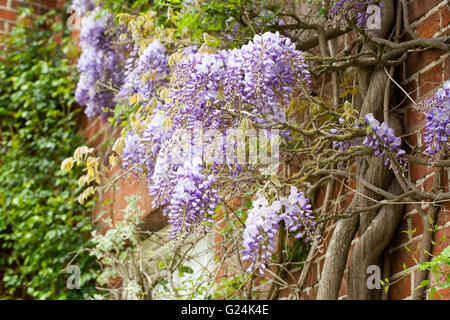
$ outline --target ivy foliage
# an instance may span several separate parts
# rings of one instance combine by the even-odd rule
[[[61,39],[63,22],[55,23],[55,12],[30,18],[32,11],[24,9],[20,14],[19,21],[7,40],[7,48],[1,52],[0,71],[0,281],[0,298],[77,299],[93,292],[96,274],[94,260],[85,249],[90,243],[89,234],[93,227],[89,213],[75,200],[80,191],[76,178],[80,174],[75,171],[64,174],[60,169],[61,161],[72,153],[74,148],[83,142],[77,134],[77,119],[80,109],[75,107],[73,94],[77,80],[70,54],[74,54],[69,37],[65,35]],[[81,290],[66,290],[66,284],[70,274],[62,272],[68,264],[76,264],[80,269]]]

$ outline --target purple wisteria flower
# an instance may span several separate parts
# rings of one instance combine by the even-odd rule
[[[430,99],[426,100],[425,104],[432,107],[426,112],[426,117],[424,141],[426,145],[426,153],[433,158],[436,158],[439,153],[446,150],[450,136],[450,80],[447,80],[434,96]]]
[[[201,122],[207,128],[223,128],[224,124],[222,117],[225,110],[244,111],[252,113],[255,121],[259,122],[276,121],[286,121],[285,110],[290,96],[295,90],[298,95],[302,93],[301,87],[308,89],[311,82],[308,67],[305,63],[302,52],[295,49],[295,44],[288,39],[276,33],[267,32],[261,36],[257,35],[247,44],[238,49],[220,51],[216,54],[208,54],[198,53],[189,55],[188,59],[180,62],[176,67],[171,85],[170,102],[165,107],[171,114],[175,126],[184,126],[189,129],[197,122]]]
[[[243,247],[243,261],[250,260],[250,265],[247,270],[249,274],[258,267],[260,274],[264,275],[265,261],[271,258],[276,244],[275,237],[278,231],[280,222],[283,220],[288,231],[295,234],[295,239],[302,238],[306,241],[313,239],[321,239],[317,230],[315,218],[312,214],[311,206],[302,192],[297,190],[296,186],[292,186],[288,197],[274,201],[269,205],[268,201],[260,194],[257,194],[257,198],[253,202],[253,208],[249,211],[247,220],[245,224]]]
[[[280,199],[280,205],[284,208],[284,212],[280,215],[280,219],[284,220],[286,227],[289,232],[295,233],[295,239],[303,238],[306,242],[320,237],[316,225],[315,217],[312,214],[311,204],[308,203],[308,199],[304,196],[303,192],[297,190],[296,186],[292,186],[290,190],[290,195],[286,198]]]
[[[130,130],[126,132],[124,146],[122,150],[122,168],[124,171],[128,170],[132,173],[141,173],[147,170],[147,175],[151,180],[155,167],[157,158],[161,149],[161,145],[166,138],[167,132],[163,125],[165,118],[161,111],[153,115],[140,136],[133,130]],[[159,101],[155,109],[157,109],[161,104]]]
[[[182,242],[187,236],[198,233],[203,234],[208,230],[213,221],[212,217],[219,202],[219,197],[214,186],[216,179],[213,175],[205,176],[201,163],[201,159],[195,159],[191,162],[186,162],[183,166],[179,167],[176,173],[176,184],[171,197],[170,203],[167,209],[169,218],[169,233],[171,239],[175,239]]]
[[[226,70],[223,81],[223,90],[227,103],[233,105],[240,104],[253,106],[249,111],[258,116],[254,120],[259,122],[270,121],[286,121],[285,114],[283,108],[287,106],[290,94],[295,90],[301,93],[301,87],[308,89],[311,83],[309,71],[301,51],[295,49],[295,45],[290,39],[282,36],[278,33],[267,32],[262,35],[255,35],[252,41],[238,49],[224,51],[220,53],[226,61]]]
[[[208,54],[196,53],[188,56],[188,59],[181,61],[176,68],[172,83],[172,89],[170,94],[171,102],[165,105],[166,111],[173,114],[174,127],[184,127],[188,129],[192,129],[196,123],[203,123],[205,127],[218,128],[221,126],[221,111],[214,107],[215,102],[218,96],[220,82],[223,77],[224,71],[224,61],[221,56],[214,54]],[[176,113],[172,112],[176,109]]]
[[[349,140],[339,141],[334,141],[333,145],[337,150],[344,151],[354,146],[363,145],[372,148],[376,157],[384,158],[386,167],[387,166],[397,174],[401,169],[402,173],[406,171],[406,158],[403,156],[406,152],[401,147],[402,142],[400,137],[396,137],[392,129],[385,122],[381,123],[375,119],[372,113],[365,115],[364,120],[370,131],[364,138],[356,137]],[[360,124],[356,123],[354,126],[355,129],[361,129],[364,127]],[[331,129],[330,133],[335,134],[339,134],[339,129]],[[342,124],[344,120],[340,118],[340,123]]]
[[[155,97],[156,88],[167,84],[167,78],[170,72],[165,48],[156,38],[143,52],[135,62],[134,56],[136,55],[136,50],[133,51],[126,67],[124,84],[116,96],[116,100],[122,103],[126,103],[131,96],[138,93],[144,102],[149,102],[154,95]]]
[[[406,171],[406,160],[403,156],[406,152],[401,147],[402,142],[400,137],[396,137],[392,129],[384,122],[380,124],[380,122],[374,118],[373,114],[369,113],[365,117],[366,124],[370,126],[371,132],[365,138],[362,143],[366,146],[371,147],[375,152],[375,156],[385,158],[385,164],[397,174],[401,168],[403,172]]]
[[[129,170],[135,174],[144,172],[145,160],[149,158],[149,155],[146,149],[146,145],[142,143],[140,136],[133,130],[128,130],[125,137],[125,142],[124,146],[122,150],[122,168],[125,170]]]
[[[105,117],[104,109],[106,110],[114,108],[114,93],[109,87],[118,87],[122,84],[123,78],[123,73],[121,69],[121,55],[119,49],[112,46],[112,42],[115,38],[114,28],[116,27],[113,14],[98,7],[89,12],[82,18],[82,25],[80,37],[80,45],[83,50],[78,62],[78,69],[80,76],[75,93],[75,97],[78,103],[86,106],[85,113],[90,118],[99,115]]]
[[[73,0],[72,2],[72,6],[75,10],[78,15],[82,16],[86,14],[86,13],[95,9],[96,7],[95,1],[93,0]]]
[[[264,197],[258,194],[257,199],[253,201],[253,208],[249,211],[245,226],[243,237],[243,261],[250,260],[250,265],[247,271],[249,273],[253,271],[255,267],[258,267],[261,274],[264,274],[263,271],[266,267],[264,262],[272,256],[276,244],[275,237],[279,227],[280,218],[278,213],[281,208],[279,201],[275,201],[271,206]]]

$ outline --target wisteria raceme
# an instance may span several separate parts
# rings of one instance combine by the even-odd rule
[[[82,18],[82,26],[80,36],[80,45],[83,50],[78,62],[78,70],[80,74],[80,78],[76,89],[75,96],[78,103],[86,106],[85,112],[88,117],[93,117],[97,115],[105,116],[103,109],[111,109],[115,106],[114,99],[114,92],[107,87],[120,87],[123,80],[123,73],[121,69],[121,55],[118,49],[112,46],[112,42],[116,35],[113,31],[115,27],[114,16],[109,12],[98,7],[89,12]]]
[[[146,164],[146,160],[150,157],[146,149],[146,145],[142,142],[140,136],[133,130],[128,130],[125,137],[125,142],[124,146],[122,150],[122,168],[125,170],[130,170],[130,172],[139,173],[144,172],[143,168]]]
[[[289,39],[281,36],[277,33],[267,32],[261,36],[256,35],[252,41],[238,49],[220,51],[216,54],[207,54],[199,53],[190,55],[188,59],[178,64],[172,81],[171,102],[167,107],[173,115],[173,119],[176,124],[186,123],[189,129],[195,121],[202,121],[206,127],[219,128],[223,125],[222,116],[224,107],[231,107],[235,110],[244,110],[255,115],[255,121],[261,122],[268,121],[286,121],[284,109],[291,93],[295,90],[301,92],[300,87],[308,88],[310,84],[310,75],[302,54]]]
[[[370,113],[365,116],[365,120],[372,130],[373,131],[364,138],[363,145],[370,147],[375,150],[375,156],[385,158],[385,164],[396,173],[402,168],[403,173],[406,169],[406,160],[403,156],[406,152],[401,147],[402,142],[400,137],[396,137],[392,129],[384,122],[380,124],[380,122],[374,118],[373,114]]]
[[[176,173],[176,185],[173,191],[168,209],[169,222],[170,226],[169,231],[171,238],[182,242],[186,236],[197,233],[203,233],[209,230],[209,225],[213,222],[212,218],[219,203],[219,197],[214,187],[214,183],[216,182],[216,178],[212,175],[207,176],[202,173],[203,169],[201,163],[201,159],[193,159],[192,162],[186,162],[183,166],[179,167]]]
[[[280,219],[277,213],[281,207],[279,202],[269,205],[267,200],[262,195],[257,195],[257,199],[253,201],[253,208],[249,211],[243,236],[243,261],[250,260],[250,265],[247,271],[249,273],[253,271],[257,266],[263,275],[263,270],[266,268],[264,262],[272,256],[276,243],[274,239],[279,227],[279,223]]]
[[[244,255],[243,260],[250,260],[250,265],[246,272],[250,273],[258,267],[260,273],[264,275],[265,261],[271,258],[276,244],[275,237],[279,228],[280,222],[284,221],[286,227],[289,232],[295,233],[295,238],[302,238],[306,241],[313,239],[320,239],[316,226],[315,218],[312,214],[311,206],[306,198],[301,191],[298,191],[296,187],[292,186],[290,190],[290,195],[286,198],[281,198],[269,204],[265,198],[259,193],[253,203],[253,207],[248,213],[248,217],[245,225],[243,245],[244,248],[243,253]]]
[[[349,27],[352,20],[355,21],[358,27],[365,28],[368,17],[367,10],[368,6],[376,4],[382,9],[384,7],[383,3],[375,0],[337,0],[334,4],[330,11],[330,16],[329,21],[333,26],[345,29]]]
[[[116,97],[117,100],[123,103],[127,101],[133,94],[139,94],[141,98],[144,102],[149,102],[152,97],[155,96],[155,92],[156,88],[166,84],[169,73],[168,57],[166,55],[166,50],[156,38],[143,52],[141,56],[137,60],[134,67],[129,65],[127,70],[125,72],[125,78],[124,83]]]
[[[384,122],[380,124],[380,122],[374,118],[373,114],[370,113],[365,116],[365,124],[369,126],[371,130],[371,132],[367,134],[365,138],[356,137],[349,140],[339,141],[334,141],[333,146],[338,150],[344,151],[353,146],[363,145],[373,149],[376,157],[383,157],[385,160],[385,165],[389,165],[390,169],[397,173],[401,170],[403,173],[406,169],[406,158],[402,156],[406,153],[401,147],[402,142],[400,137],[396,137],[392,129]],[[330,133],[334,134],[338,134],[339,130],[331,128]],[[364,127],[360,124],[355,124],[353,128],[360,129]],[[342,124],[344,120],[340,118],[340,123]]]
[[[284,210],[280,217],[280,219],[284,220],[286,227],[289,232],[296,233],[295,238],[297,239],[301,238],[307,241],[320,238],[316,225],[315,217],[312,214],[311,206],[308,200],[301,191],[298,191],[296,187],[292,186],[290,190],[290,195],[286,198],[281,198],[280,201],[281,205]]]
[[[311,82],[309,71],[301,51],[297,50],[294,43],[288,38],[281,36],[277,33],[266,32],[262,35],[255,35],[252,41],[238,49],[221,52],[226,62],[226,70],[223,85],[224,97],[231,97],[236,100],[227,101],[235,104],[237,100],[243,104],[253,106],[251,112],[258,117],[254,120],[259,122],[270,121],[286,121],[285,114],[283,107],[287,106],[290,94],[295,90],[300,92],[301,85],[307,90]]]
[[[85,15],[86,13],[95,9],[96,7],[95,0],[73,0],[72,2],[72,6],[75,10],[76,13],[81,16]]]
[[[426,144],[426,148],[425,152],[433,158],[435,158],[442,150],[446,150],[450,136],[450,80],[447,80],[444,84],[432,98],[427,100],[424,104],[431,106],[426,113],[425,131],[424,138],[424,143]]]
[[[355,145],[361,145],[363,140],[359,137],[355,137],[355,138],[349,140],[337,141],[333,141],[333,147],[337,149],[342,151],[346,150]],[[340,130],[336,129],[331,129],[330,132],[332,134],[338,134]],[[362,128],[361,124],[355,123],[354,127],[355,129]],[[339,119],[339,124],[344,125],[345,121],[342,117],[340,118]]]
[[[166,139],[167,131],[164,127],[165,116],[160,111],[152,116],[152,120],[148,123],[140,136],[133,130],[127,131],[125,138],[124,146],[122,150],[122,170],[132,173],[142,173],[146,168],[148,178],[151,182],[153,176],[157,160],[161,147],[162,142]],[[161,104],[159,101],[154,109],[157,111]],[[154,183],[150,183],[151,186]]]

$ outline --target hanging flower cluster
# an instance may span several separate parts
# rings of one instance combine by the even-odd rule
[[[122,62],[122,57],[118,48],[113,46],[112,42],[117,38],[117,28],[112,13],[102,9],[101,7],[96,7],[91,11],[87,11],[82,19],[82,24],[80,36],[80,44],[82,52],[78,62],[78,69],[80,76],[76,90],[75,97],[78,103],[86,106],[85,113],[89,118],[100,115],[104,118],[106,116],[103,110],[109,110],[115,107],[114,97],[114,93],[110,88],[117,88],[121,86],[123,79],[123,74],[121,66]],[[93,6],[87,4],[83,6],[82,12]]]
[[[294,89],[300,92],[300,86],[309,87],[311,79],[301,51],[295,50],[295,45],[287,38],[281,36],[277,33],[268,32],[262,35],[255,35],[252,41],[238,49],[220,51],[216,54],[207,54],[199,53],[191,55],[177,66],[174,77],[173,86],[170,96],[172,101],[166,105],[167,109],[177,110],[173,118],[174,123],[181,125],[187,123],[187,128],[191,128],[193,123],[200,121],[206,126],[212,128],[219,128],[223,125],[222,116],[224,112],[229,111],[239,112],[246,111],[253,115],[252,121],[261,122],[280,120],[285,121],[285,113],[283,108],[287,106],[289,95]]]
[[[403,173],[406,169],[406,158],[402,157],[406,152],[401,147],[402,142],[400,137],[396,137],[392,129],[384,122],[380,124],[380,122],[374,118],[373,114],[370,113],[365,116],[365,120],[371,129],[371,133],[366,136],[362,144],[375,150],[375,157],[383,157],[385,160],[385,164],[397,174],[401,168]]]
[[[403,156],[406,152],[400,147],[402,142],[400,137],[396,137],[392,129],[384,122],[381,123],[375,119],[372,113],[365,115],[365,123],[369,132],[364,139],[357,137],[349,140],[339,141],[334,141],[333,146],[338,150],[343,151],[347,150],[353,146],[363,145],[372,148],[376,157],[381,157],[385,159],[385,165],[387,166],[396,173],[406,171],[406,158]],[[330,133],[334,134],[338,134],[339,130],[331,128]],[[355,129],[360,129],[365,128],[360,124],[355,124]],[[343,119],[339,121],[342,123]]]
[[[166,50],[156,38],[144,51],[137,59],[135,59],[137,48],[130,54],[124,75],[125,75],[124,83],[116,97],[117,102],[126,103],[134,94],[138,94],[144,103],[148,103],[155,94],[155,89],[166,84],[169,73],[168,57],[166,55]]]
[[[447,80],[444,84],[432,98],[427,100],[425,103],[431,107],[426,113],[426,117],[424,141],[427,147],[425,151],[428,155],[434,158],[443,150],[445,150],[450,137],[450,80]]]
[[[75,10],[78,15],[83,16],[88,12],[94,10],[96,7],[95,1],[93,0],[73,0],[72,2],[72,6]]]
[[[217,181],[214,175],[205,176],[202,171],[201,159],[197,159],[192,162],[188,162],[184,166],[179,167],[175,175],[177,181],[172,193],[170,203],[167,210],[168,212],[170,228],[169,227],[170,238],[182,241],[189,235],[199,233],[204,233],[209,229],[209,225],[213,222],[212,218],[219,203],[219,197],[216,190],[213,185]]]
[[[293,186],[290,190],[290,195],[286,198],[281,198],[273,202],[269,205],[268,201],[260,194],[257,195],[257,199],[253,201],[253,208],[249,211],[247,220],[245,224],[243,250],[244,255],[243,260],[250,260],[250,265],[246,272],[250,273],[257,267],[260,273],[264,275],[265,261],[271,258],[276,244],[275,237],[278,231],[280,222],[283,220],[288,231],[295,234],[295,238],[302,238],[306,241],[320,238],[316,228],[316,223],[315,218],[312,214],[311,206],[303,193]]]

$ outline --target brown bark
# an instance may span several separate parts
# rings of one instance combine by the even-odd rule
[[[379,261],[381,254],[392,238],[404,212],[404,205],[386,205],[380,209],[376,216],[365,231],[359,238],[353,249],[348,272],[347,293],[348,299],[371,299],[373,292],[367,288],[367,269],[369,265],[374,265]],[[402,190],[397,181],[393,179],[388,191],[395,194],[400,194]]]
[[[317,296],[317,299],[337,299],[344,270],[350,247],[358,226],[359,216],[355,215],[350,218],[338,221],[327,251]],[[361,118],[371,112],[377,120],[382,120],[385,85],[387,80],[387,76],[384,71],[384,67],[378,66],[373,71],[369,77],[370,70],[361,70],[359,73],[359,84],[362,89],[361,94],[364,98],[360,113]],[[368,182],[382,189],[386,189],[389,185],[392,178],[392,173],[384,164],[382,159],[373,157],[369,159],[363,159],[364,163],[359,169],[359,174]],[[358,184],[356,193],[350,205],[350,209],[357,208],[363,208],[375,204],[369,198],[380,200],[380,196],[369,190],[360,184]],[[384,15],[382,21],[382,30],[380,30],[380,37],[386,36],[391,28],[393,21],[394,13],[392,0],[383,1],[385,6]],[[369,226],[376,214],[376,209],[361,215],[361,230],[365,231]]]

